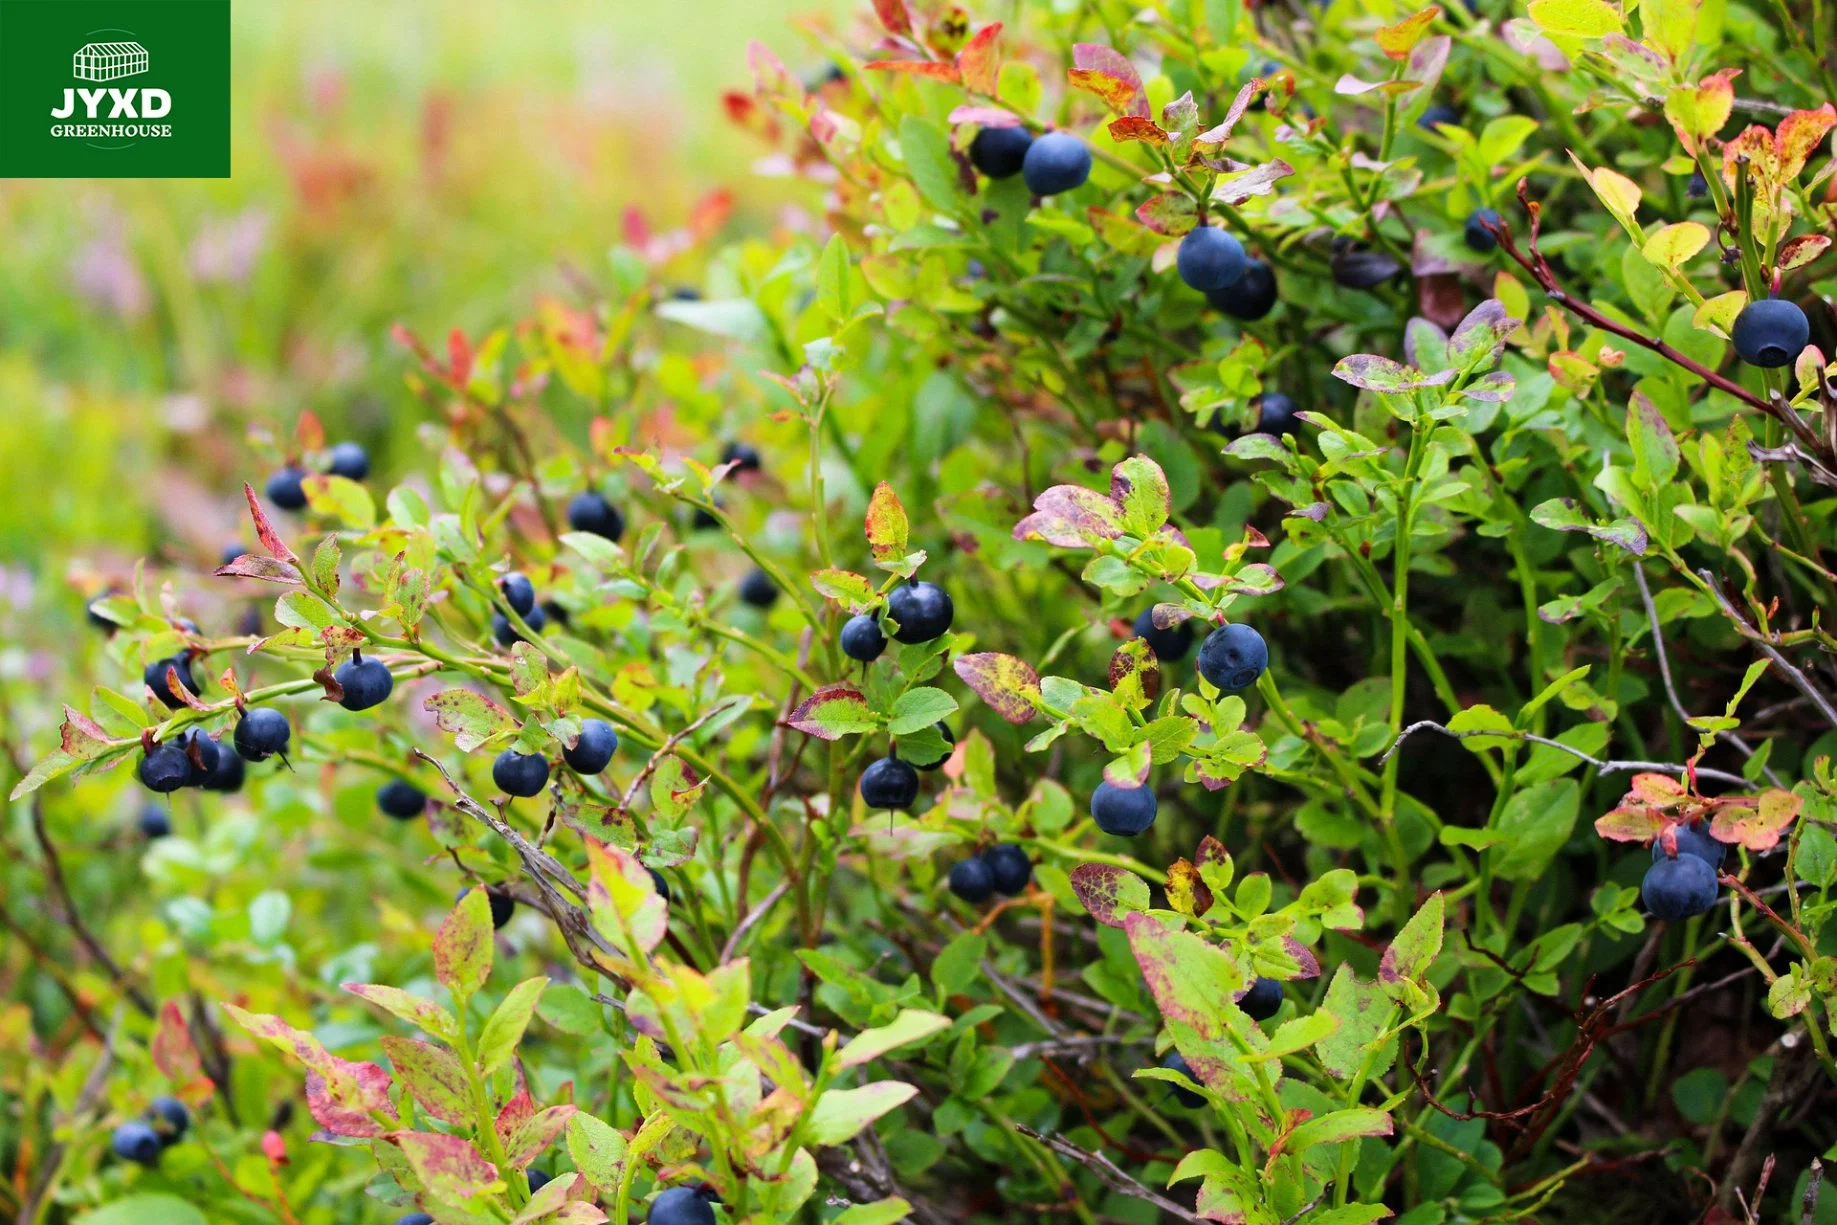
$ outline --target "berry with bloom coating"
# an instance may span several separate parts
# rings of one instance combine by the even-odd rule
[[[1176,1071],[1198,1084],[1198,1079],[1185,1059],[1178,1051],[1174,1050],[1169,1052],[1163,1059],[1160,1066],[1165,1069]],[[1207,1104],[1207,1100],[1201,1093],[1176,1085],[1170,1085],[1173,1094],[1179,1104],[1190,1109],[1200,1108]]]
[[[571,530],[596,534],[616,542],[624,531],[624,521],[622,515],[606,498],[596,491],[587,491],[573,496],[567,508],[567,518]]]
[[[1160,662],[1173,662],[1184,658],[1191,649],[1193,634],[1191,622],[1187,620],[1165,629],[1154,627],[1151,607],[1138,615],[1133,625],[1133,635],[1146,641]]]
[[[520,632],[504,614],[493,612],[491,620],[493,636],[500,646],[508,648],[525,639]],[[539,633],[546,627],[547,615],[542,607],[532,607],[527,613],[521,614],[524,623],[531,631]]]
[[[139,781],[148,789],[157,793],[168,794],[187,785],[192,773],[192,765],[175,740],[156,746],[142,757],[137,769]]]
[[[1280,392],[1265,392],[1256,399],[1259,413],[1256,432],[1275,435],[1292,435],[1296,433],[1298,425],[1295,415],[1298,410],[1292,398]]]
[[[223,754],[218,745],[201,728],[193,726],[181,732],[175,743],[185,757],[189,768],[187,785],[203,787],[216,770]]]
[[[959,898],[972,904],[978,904],[988,900],[996,890],[993,872],[984,860],[978,857],[963,860],[952,866],[948,876],[948,886],[951,892]]]
[[[135,1120],[120,1124],[112,1134],[111,1147],[118,1157],[145,1166],[156,1164],[164,1146],[158,1133],[146,1122]]]
[[[647,1218],[648,1225],[715,1225],[716,1219],[712,1208],[699,1190],[686,1187],[677,1187],[665,1191],[654,1200]]]
[[[1018,896],[1024,892],[1032,877],[1032,863],[1025,850],[1017,844],[1003,843],[990,848],[982,854],[982,861],[988,866],[996,890],[1007,896]]]
[[[902,584],[890,593],[887,600],[887,613],[899,625],[894,635],[896,640],[907,644],[931,641],[949,630],[954,616],[954,607],[950,595],[936,584],[921,581]]]
[[[292,511],[303,509],[307,503],[307,497],[303,485],[303,480],[307,474],[304,469],[294,466],[289,466],[274,473],[267,481],[265,491],[268,499],[281,509]]]
[[[864,662],[872,662],[886,650],[887,640],[879,625],[877,617],[871,614],[859,614],[850,618],[843,626],[840,635],[841,649],[849,658]]]
[[[1254,258],[1248,258],[1242,274],[1237,281],[1225,287],[1208,291],[1206,297],[1210,306],[1240,320],[1251,321],[1262,319],[1270,313],[1277,301],[1277,288],[1275,274],[1268,265]]]
[[[528,754],[519,753],[513,749],[506,749],[495,760],[492,772],[493,781],[501,790],[512,797],[527,798],[539,794],[547,784],[549,776],[549,764],[544,756],[536,753]]]
[[[1750,364],[1766,368],[1775,368],[1790,365],[1809,341],[1809,322],[1803,311],[1793,302],[1775,297],[1751,302],[1738,314],[1731,330],[1731,338],[1738,355]]]
[[[608,722],[595,718],[581,720],[581,730],[575,747],[563,749],[563,761],[577,774],[596,775],[605,770],[618,746],[619,742],[616,732]]]
[[[278,753],[284,753],[290,741],[291,731],[289,721],[281,711],[268,707],[253,707],[243,712],[233,733],[233,744],[237,754],[246,761],[259,763]]]
[[[157,804],[149,803],[142,809],[137,821],[138,830],[145,837],[151,840],[168,836],[171,832],[171,821],[169,811]]]
[[[1253,1019],[1260,1022],[1274,1016],[1280,1008],[1285,993],[1281,981],[1273,978],[1258,977],[1237,1001],[1237,1006]]]
[[[770,608],[776,601],[779,595],[778,585],[763,569],[755,568],[744,577],[739,586],[739,595],[742,601],[751,606],[762,609]]]
[[[329,474],[354,481],[363,481],[370,472],[370,461],[364,446],[354,441],[344,441],[332,446],[327,470]]]
[[[1710,835],[1706,827],[1700,824],[1688,824],[1675,827],[1674,833],[1677,855],[1693,855],[1709,863],[1712,868],[1719,869],[1724,861],[1728,846]],[[1653,863],[1667,857],[1662,837],[1652,842],[1651,857]]]
[[[232,793],[240,791],[245,780],[245,760],[237,753],[217,745],[214,765],[200,785],[204,790],[221,793]]]
[[[1152,789],[1146,785],[1125,789],[1104,780],[1092,794],[1090,809],[1095,822],[1105,833],[1126,837],[1138,835],[1152,826],[1157,814],[1157,801]]]
[[[176,708],[183,704],[175,693],[171,686],[169,671],[176,672],[180,687],[194,695],[198,693],[198,686],[192,674],[189,654],[181,654],[160,659],[148,664],[143,673],[143,682],[167,708]]]
[[[1087,182],[1092,166],[1092,155],[1086,143],[1071,133],[1055,131],[1043,134],[1032,142],[1023,157],[1022,174],[1028,190],[1036,196],[1048,196],[1075,189]]]
[[[378,806],[383,813],[398,820],[408,820],[420,816],[427,804],[427,796],[422,790],[405,780],[391,779],[377,790],[376,799]]]
[[[1191,288],[1204,292],[1223,289],[1235,284],[1244,275],[1248,260],[1241,243],[1233,236],[1221,229],[1210,226],[1199,226],[1188,233],[1181,241],[1177,250],[1176,267],[1181,280]]]
[[[902,809],[910,807],[916,798],[919,784],[917,771],[912,765],[894,756],[890,755],[869,764],[860,777],[858,788],[863,801],[872,809]]]
[[[1025,156],[1034,139],[1025,127],[1018,126],[983,127],[972,141],[969,150],[969,157],[974,168],[991,179],[1005,179],[1021,172]]]
[[[532,582],[524,575],[519,572],[510,572],[500,578],[498,585],[506,604],[519,616],[527,618],[535,607],[535,593]]]
[[[1268,665],[1267,647],[1261,635],[1254,629],[1244,623],[1233,623],[1213,630],[1201,645],[1196,666],[1204,678],[1225,693],[1236,693],[1253,686]]]
[[[189,1109],[175,1097],[163,1096],[154,1099],[149,1105],[147,1115],[162,1136],[163,1145],[169,1146],[183,1137],[189,1127],[191,1119]]]
[[[365,659],[355,655],[339,667],[333,677],[344,689],[339,704],[348,710],[359,711],[379,705],[389,697],[393,688],[393,678],[387,667],[374,658]]]
[[[1718,887],[1716,870],[1706,861],[1694,855],[1681,854],[1674,858],[1662,857],[1650,866],[1642,882],[1641,895],[1648,910],[1658,918],[1677,921],[1705,913],[1716,904]]]

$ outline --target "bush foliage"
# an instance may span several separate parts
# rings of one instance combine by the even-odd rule
[[[1837,330],[1829,249],[1837,229],[1833,30],[1822,2],[1536,0],[1518,7],[1081,0],[987,10],[879,0],[853,23],[755,45],[725,109],[797,202],[768,225],[714,197],[673,231],[628,218],[622,241],[560,294],[437,339],[397,325],[393,414],[419,423],[367,457],[326,430],[344,411],[289,408],[208,472],[247,525],[225,555],[79,567],[48,601],[60,642],[5,674],[7,823],[0,1196],[22,1222],[568,1222],[1219,1221],[1228,1225],[1837,1219],[1817,1198],[1837,1076],[1837,879],[1836,573]]]

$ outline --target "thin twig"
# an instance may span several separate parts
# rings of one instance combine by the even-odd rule
[[[733,930],[722,949],[718,960],[721,965],[727,963],[734,954],[740,941],[747,931],[766,914],[789,889],[790,883],[788,878],[780,881],[743,919]]]
[[[1707,570],[1699,570],[1698,574],[1706,583],[1724,614],[1733,622],[1738,632],[1757,646],[1784,674],[1787,680],[1815,705],[1832,728],[1837,728],[1837,709],[1824,694],[1815,687],[1803,671],[1789,662],[1765,635],[1750,625],[1723,592],[1720,582]]]
[[[1461,740],[1482,737],[1521,741],[1546,746],[1569,754],[1594,767],[1602,775],[1631,771],[1653,772],[1682,777],[1692,772],[1690,767],[1668,763],[1636,760],[1602,760],[1567,744],[1528,732],[1489,730],[1454,731],[1432,720],[1422,720],[1407,726],[1376,763],[1382,765],[1413,734],[1419,731],[1433,731],[1448,737]],[[1698,767],[1693,771],[1697,777],[1715,780],[1741,787],[1752,787],[1751,782],[1742,776],[1704,767]]]
[[[93,958],[104,967],[132,1004],[145,1016],[154,1017],[157,1011],[152,1000],[129,980],[126,973],[85,925],[66,884],[58,854],[45,826],[41,798],[35,795],[30,806],[34,835],[44,857],[46,878],[72,932]]]
[[[1122,1170],[1105,1155],[1087,1151],[1056,1134],[1042,1133],[1017,1123],[1013,1126],[1018,1133],[1041,1143],[1053,1151],[1078,1163],[1092,1172],[1109,1188],[1119,1193],[1145,1201],[1178,1220],[1203,1225],[1203,1219],[1188,1209],[1158,1194]]]
[[[651,755],[639,772],[623,792],[618,809],[623,812],[628,810],[638,791],[675,747],[715,717],[729,712],[737,702],[750,705],[753,700],[749,694],[718,703],[682,729],[668,736]]]

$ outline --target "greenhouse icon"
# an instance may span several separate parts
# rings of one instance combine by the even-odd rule
[[[111,42],[88,43],[73,55],[73,73],[77,79],[99,82],[109,81],[143,73],[149,70],[149,52],[138,42]]]

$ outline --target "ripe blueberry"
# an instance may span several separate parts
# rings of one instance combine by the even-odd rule
[[[1444,124],[1458,126],[1461,119],[1460,112],[1452,106],[1445,104],[1436,104],[1428,107],[1418,119],[1417,126],[1422,129],[1432,131],[1438,126]]]
[[[259,763],[278,753],[283,753],[290,742],[290,722],[279,710],[267,707],[254,707],[243,712],[233,733],[233,744],[238,756],[247,761]]]
[[[544,616],[544,623],[552,622],[558,626],[565,627],[569,624],[569,613],[558,601],[551,599],[543,602],[538,611]]]
[[[535,606],[535,593],[533,585],[525,575],[517,572],[511,572],[502,577],[498,584],[501,593],[507,605],[521,617],[528,618]]]
[[[1128,837],[1140,834],[1153,825],[1157,812],[1157,801],[1151,788],[1146,785],[1124,789],[1104,780],[1093,792],[1090,807],[1092,815],[1100,829],[1109,834]]]
[[[188,1129],[191,1121],[189,1110],[181,1101],[168,1095],[153,1099],[149,1105],[147,1115],[157,1131],[161,1133],[164,1146],[169,1146],[182,1138]]]
[[[1237,1001],[1237,1005],[1254,1020],[1263,1021],[1275,1015],[1282,1003],[1284,991],[1281,981],[1266,977],[1258,977]]]
[[[499,886],[486,886],[485,890],[492,922],[493,929],[501,929],[509,922],[516,909],[516,900],[507,890]],[[470,887],[461,890],[456,897],[456,902],[470,892]]]
[[[962,860],[953,866],[948,874],[948,886],[953,895],[974,905],[988,900],[995,892],[995,880],[990,867],[981,857]]]
[[[840,643],[843,653],[850,658],[864,662],[870,662],[878,658],[886,649],[887,640],[879,625],[877,617],[872,614],[859,614],[850,618],[843,626],[840,635]]]
[[[1679,856],[1691,855],[1703,860],[1714,869],[1719,869],[1724,861],[1728,845],[1712,837],[1702,824],[1678,825],[1675,829],[1676,850]],[[1652,862],[1656,863],[1667,857],[1662,838],[1653,840],[1651,851]]]
[[[1343,246],[1330,256],[1329,265],[1335,282],[1343,287],[1362,290],[1372,289],[1393,279],[1401,272],[1402,266],[1396,259],[1382,252]]]
[[[1686,197],[1692,199],[1700,199],[1706,197],[1708,193],[1708,186],[1707,181],[1701,170],[1699,169],[1694,171],[1686,187]]]
[[[735,440],[726,443],[721,454],[721,463],[735,463],[738,471],[757,472],[762,469],[762,459],[759,451],[750,444]]]
[[[647,1219],[648,1225],[715,1225],[716,1220],[712,1207],[698,1190],[686,1187],[677,1187],[665,1191],[653,1201]]]
[[[695,531],[718,529],[722,523],[718,517],[705,508],[698,507],[693,514],[691,521],[691,529]]]
[[[1477,252],[1488,253],[1496,249],[1499,241],[1487,227],[1489,223],[1495,225],[1500,224],[1502,219],[1497,210],[1490,208],[1480,208],[1465,221],[1463,236],[1467,246]]]
[[[546,1171],[539,1168],[529,1168],[526,1173],[529,1189],[532,1194],[539,1190],[553,1179],[553,1175]]]
[[[570,528],[575,531],[596,534],[616,542],[624,531],[624,520],[619,511],[598,492],[586,491],[574,496],[568,505],[567,516]]]
[[[245,780],[245,760],[237,753],[216,744],[215,765],[200,785],[204,790],[222,793],[232,793],[240,791]]]
[[[744,577],[739,586],[739,595],[742,601],[751,606],[762,609],[770,608],[778,598],[779,590],[773,579],[763,569],[755,568]]]
[[[1750,364],[1766,368],[1782,367],[1791,364],[1809,341],[1809,321],[1800,307],[1787,299],[1769,298],[1751,302],[1738,314],[1730,333],[1738,356]]]
[[[1033,141],[1032,135],[1022,126],[983,127],[969,145],[969,157],[974,168],[991,179],[1005,179],[1021,172],[1025,156]]]
[[[1178,1051],[1169,1051],[1160,1064],[1162,1068],[1178,1072],[1196,1083],[1200,1081],[1185,1059]],[[1180,1105],[1190,1109],[1196,1109],[1206,1105],[1208,1099],[1201,1093],[1176,1085],[1170,1085],[1173,1094]]]
[[[1184,237],[1178,247],[1176,265],[1179,276],[1189,287],[1204,292],[1227,288],[1242,278],[1247,266],[1247,257],[1238,239],[1219,228],[1203,225],[1195,228]]]
[[[1043,134],[1032,142],[1023,157],[1022,174],[1028,190],[1036,196],[1048,196],[1075,189],[1087,182],[1092,166],[1091,151],[1082,140],[1067,132],[1054,131]]]
[[[1001,843],[990,848],[982,854],[982,861],[987,865],[992,876],[994,888],[1006,896],[1018,896],[1024,892],[1032,876],[1032,864],[1025,850],[1017,844]]]
[[[539,753],[523,754],[511,749],[507,749],[495,759],[492,772],[493,781],[506,795],[525,798],[539,794],[546,785],[549,777],[549,765],[545,757]]]
[[[329,474],[355,481],[363,481],[370,471],[370,462],[365,447],[354,441],[345,441],[337,444],[331,449],[328,470]]]
[[[947,592],[936,584],[921,581],[902,584],[888,595],[887,613],[899,625],[894,635],[896,640],[907,644],[931,641],[949,630],[954,616],[953,602]]]
[[[912,763],[916,769],[928,772],[934,771],[942,767],[948,759],[956,743],[954,735],[948,725],[942,720],[933,725],[946,743],[946,749],[944,755],[932,762],[921,764],[916,762]]]
[[[1292,398],[1280,392],[1265,392],[1257,398],[1258,416],[1256,432],[1275,435],[1292,435],[1297,432],[1298,424],[1295,415],[1298,410]]]
[[[423,791],[405,780],[391,779],[381,786],[376,793],[377,804],[383,813],[398,820],[407,820],[420,816],[426,807],[427,797]]]
[[[563,750],[563,761],[577,774],[596,775],[604,771],[618,747],[619,741],[615,730],[604,720],[590,718],[582,720],[579,738],[575,746]]]
[[[1201,645],[1197,661],[1197,669],[1205,679],[1226,693],[1237,693],[1252,686],[1266,669],[1268,661],[1267,647],[1261,635],[1254,629],[1242,622],[1213,629]]]
[[[137,826],[141,834],[148,839],[155,839],[167,836],[171,833],[171,823],[169,811],[159,805],[150,803],[143,808],[137,820]]]
[[[198,686],[192,674],[189,655],[181,654],[153,661],[143,672],[143,682],[167,708],[176,708],[183,704],[172,689],[168,673],[169,669],[176,671],[180,687],[194,695],[198,693]]]
[[[304,469],[291,465],[272,474],[266,484],[265,491],[268,499],[282,510],[297,511],[307,506],[307,497],[302,482],[307,474]]]
[[[340,666],[333,675],[344,691],[339,704],[348,710],[359,711],[376,706],[389,698],[393,688],[393,678],[386,666],[374,658],[366,659],[354,654],[352,658]]]
[[[646,870],[650,876],[656,893],[665,900],[666,904],[671,901],[671,892],[667,881],[660,872],[647,866]]]
[[[1681,854],[1675,858],[1661,858],[1650,866],[1642,882],[1641,895],[1648,910],[1658,918],[1675,921],[1705,913],[1716,904],[1718,887],[1716,870],[1706,861],[1694,855]]]
[[[397,1219],[394,1225],[434,1225],[434,1218],[429,1214],[422,1212],[412,1212]]]
[[[201,728],[193,727],[181,732],[175,743],[187,760],[188,770],[187,785],[203,787],[215,770],[222,755],[217,743],[208,737]]]
[[[1277,302],[1277,287],[1273,270],[1266,264],[1254,258],[1247,258],[1243,272],[1237,281],[1225,287],[1208,291],[1206,297],[1210,306],[1240,320],[1255,321],[1268,315]]]
[[[861,775],[858,786],[863,801],[872,809],[902,809],[910,807],[916,798],[919,784],[918,774],[912,764],[890,755],[868,765]]]
[[[112,1149],[118,1157],[145,1166],[155,1165],[164,1147],[157,1132],[146,1122],[136,1120],[122,1123],[112,1133]]]
[[[1138,615],[1133,625],[1133,635],[1145,640],[1160,662],[1173,662],[1184,658],[1191,648],[1193,635],[1191,621],[1183,621],[1166,629],[1156,628],[1152,622],[1152,606]]]
[[[223,546],[220,556],[220,566],[228,565],[249,551],[239,542],[232,542]]]
[[[191,763],[175,740],[156,746],[142,757],[137,769],[139,781],[149,790],[163,794],[173,792],[188,784],[192,773]]]
[[[492,613],[491,623],[493,636],[499,645],[506,648],[525,640],[520,632],[503,613]],[[526,613],[520,614],[525,624],[530,630],[539,633],[546,627],[547,619],[546,612],[540,607],[533,607]]]

